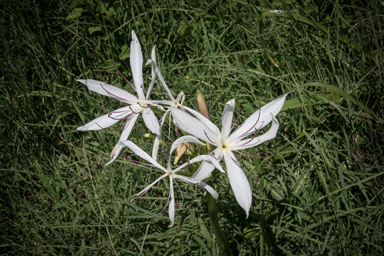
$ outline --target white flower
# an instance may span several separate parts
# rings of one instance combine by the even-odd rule
[[[235,131],[231,135],[233,114],[235,106],[235,100],[233,99],[226,103],[222,117],[222,131],[209,120],[199,113],[189,108],[185,107],[185,109],[192,113],[196,118],[191,116],[180,109],[172,108],[173,117],[179,128],[192,135],[217,147],[211,154],[219,161],[223,156],[227,169],[228,177],[233,191],[237,201],[241,207],[245,210],[248,217],[250,207],[252,203],[252,194],[250,186],[246,176],[239,163],[233,153],[234,151],[254,147],[274,138],[279,128],[279,124],[275,117],[280,111],[284,103],[286,95],[283,97],[275,100],[264,106],[253,114]],[[210,163],[203,162],[199,168],[205,171],[199,171],[194,175],[193,179],[202,180],[211,172],[215,169]],[[256,131],[261,129],[272,121],[272,125],[269,131],[260,136],[256,137]],[[252,138],[244,139],[253,134]]]
[[[91,90],[100,94],[112,97],[130,105],[110,112],[107,114],[95,119],[83,126],[76,128],[80,131],[98,130],[107,128],[120,121],[121,120],[125,120],[123,131],[119,140],[119,142],[127,140],[138,117],[141,114],[147,127],[151,130],[152,133],[159,134],[160,128],[158,120],[153,112],[150,108],[151,105],[163,108],[154,102],[146,99],[149,97],[150,90],[148,90],[147,96],[145,96],[142,71],[143,63],[143,58],[140,44],[134,31],[132,31],[132,39],[130,47],[130,61],[135,88],[134,88],[137,93],[138,97],[135,96],[126,91],[114,86],[95,80],[90,79],[82,80],[76,80],[84,84]],[[107,165],[116,159],[121,150],[120,144],[118,142],[112,152],[114,157]],[[150,84],[153,86],[154,81]],[[155,79],[152,74],[153,81]]]
[[[121,142],[122,146],[126,146],[136,154],[150,163],[155,167],[163,171],[165,173],[157,179],[152,183],[134,196],[142,197],[151,187],[164,178],[169,177],[170,181],[170,191],[168,200],[167,204],[169,204],[169,216],[171,223],[170,227],[174,226],[175,208],[175,201],[174,196],[173,183],[176,182],[175,179],[178,179],[189,183],[196,184],[204,188],[216,199],[218,199],[218,195],[216,191],[211,187],[205,183],[199,180],[177,174],[177,172],[183,171],[183,168],[187,167],[187,165],[195,163],[201,161],[207,161],[222,172],[224,171],[218,162],[212,156],[206,155],[197,156],[190,161],[182,165],[173,171],[171,168],[171,157],[172,153],[177,147],[183,143],[188,142],[196,143],[201,145],[205,145],[192,136],[187,135],[182,137],[178,139],[173,143],[170,151],[168,165],[166,169],[161,165],[159,163],[131,141],[125,141]],[[202,176],[206,176],[209,174],[205,174],[201,173]],[[205,170],[201,170],[198,172],[205,172]]]

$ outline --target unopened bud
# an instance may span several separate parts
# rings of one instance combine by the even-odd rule
[[[184,143],[187,145],[187,154],[190,155],[194,154],[196,151],[195,147],[192,143],[188,142]]]
[[[197,91],[197,100],[199,109],[202,115],[206,117],[208,119],[210,119],[210,117],[208,109],[207,104],[201,92],[199,91]]]
[[[177,164],[178,160],[184,155],[187,150],[187,147],[184,142],[183,144],[182,142],[181,146],[180,144],[176,150],[176,155],[174,160],[174,164]]]

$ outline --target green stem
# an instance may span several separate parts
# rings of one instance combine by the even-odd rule
[[[229,256],[233,254],[231,250],[228,242],[223,232],[218,219],[218,210],[217,206],[216,201],[208,192],[207,194],[208,214],[209,214],[210,222],[213,231],[216,237],[217,241],[220,245],[223,250],[224,254]],[[206,182],[211,186],[213,186],[212,182]]]

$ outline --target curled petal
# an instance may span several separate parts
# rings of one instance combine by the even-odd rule
[[[189,161],[190,162],[185,163],[173,171],[171,172],[175,173],[181,170],[186,166],[189,164],[192,164],[201,161],[205,161],[209,162],[217,168],[220,172],[225,173],[225,172],[222,168],[219,163],[216,159],[209,155],[201,155],[199,156],[198,156]],[[198,169],[202,172],[205,170]],[[203,174],[202,176],[204,176]],[[195,181],[197,181],[196,179]]]
[[[177,148],[182,144],[186,142],[189,142],[197,144],[204,146],[205,144],[201,142],[196,138],[192,136],[188,135],[181,137],[176,140],[172,145],[171,149],[170,150],[170,157],[175,149]]]
[[[276,118],[272,116],[272,125],[268,131],[262,135],[257,137],[243,140],[232,143],[228,146],[232,148],[230,149],[237,150],[244,149],[253,147],[261,144],[276,137],[278,129],[279,129],[279,123]]]
[[[149,87],[148,88],[146,98],[149,99],[149,96],[154,85],[157,77],[157,74],[156,74],[154,65],[152,65],[151,70],[152,79]],[[154,46],[151,52],[151,60],[148,60],[146,64],[151,63],[157,64],[156,58],[156,54],[155,50],[156,46]]]
[[[254,132],[254,130],[252,127],[256,128],[258,131],[264,127],[272,121],[271,113],[273,116],[277,116],[284,104],[287,94],[282,97],[272,101],[259,109],[253,114],[235,131],[228,137],[227,142],[231,142],[237,139],[245,138]],[[258,123],[255,125],[256,121]]]
[[[143,79],[142,72],[143,62],[143,58],[140,44],[138,39],[134,31],[132,29],[132,39],[130,47],[130,63],[134,82],[137,93],[139,97],[139,98],[144,99],[145,97],[143,90],[144,89],[140,87],[144,84]]]
[[[211,163],[209,162],[203,161],[200,166],[199,168],[190,179],[194,181],[201,181],[205,179],[216,167]],[[216,157],[217,161],[220,161],[222,157],[222,153],[221,155],[222,150],[221,148],[217,148],[212,152]],[[217,158],[218,157],[220,158]]]
[[[118,122],[122,119],[131,114],[129,107],[123,107],[104,115],[99,117],[91,121],[83,126],[77,128],[78,132],[79,131],[100,130],[109,127]]]
[[[221,135],[222,141],[225,141],[230,132],[233,116],[235,105],[235,99],[233,99],[227,102],[223,111],[222,118],[222,124]]]
[[[250,186],[247,178],[244,172],[239,165],[234,155],[230,151],[224,152],[224,159],[226,164],[228,176],[232,190],[233,190],[235,197],[238,203],[246,212],[247,217],[248,219],[249,212],[252,202],[252,194]]]
[[[200,183],[196,183],[200,186],[206,189],[206,191],[207,191],[211,194],[213,198],[217,200],[219,196],[217,192],[210,186],[204,182],[198,182]]]
[[[204,188],[208,192],[217,200],[218,198],[218,193],[210,186],[204,182],[200,181],[192,180],[189,178],[188,177],[175,174],[174,177],[185,181],[189,183],[197,184],[198,185]]]
[[[148,64],[150,63],[154,69],[154,70],[159,78],[164,88],[167,92],[169,97],[170,97],[172,101],[176,101],[175,100],[165,81],[162,75],[160,70],[157,65],[156,61],[154,61],[150,59],[150,60],[147,61],[147,65]]]
[[[91,79],[88,79],[84,80],[80,79],[76,81],[78,81],[82,83],[87,86],[89,90],[99,93],[99,94],[107,96],[112,97],[126,103],[131,103],[137,101],[137,97],[133,95],[122,89],[112,85],[107,84],[103,82]]]

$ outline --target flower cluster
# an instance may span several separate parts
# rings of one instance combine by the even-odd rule
[[[141,197],[154,185],[162,179],[168,177],[170,181],[170,192],[166,206],[169,205],[169,217],[171,221],[170,228],[174,225],[175,205],[173,186],[176,179],[201,186],[217,200],[219,194],[210,186],[203,181],[216,169],[225,174],[219,162],[224,158],[227,173],[232,190],[239,205],[245,210],[247,217],[252,203],[252,193],[250,185],[246,176],[234,154],[240,150],[257,146],[275,137],[279,127],[279,122],[275,118],[284,104],[286,95],[267,104],[258,110],[234,131],[232,131],[239,118],[232,124],[235,107],[235,99],[228,101],[225,105],[222,117],[222,126],[221,130],[209,120],[209,116],[200,113],[184,105],[184,93],[180,92],[176,99],[174,97],[168,87],[157,65],[155,47],[152,48],[151,57],[146,64],[151,66],[152,81],[145,93],[142,70],[143,66],[143,57],[140,44],[134,31],[132,31],[132,41],[130,47],[130,63],[132,71],[134,86],[119,72],[126,81],[137,93],[137,97],[126,91],[112,85],[91,79],[77,80],[84,84],[91,90],[100,94],[114,98],[128,105],[117,109],[95,119],[83,126],[76,128],[80,131],[98,130],[107,128],[123,120],[121,137],[111,153],[112,159],[106,165],[110,164],[118,158],[123,148],[127,147],[135,154],[148,162],[154,167],[161,170],[163,174],[151,184],[134,196]],[[171,124],[171,119],[176,126],[191,135],[183,136],[174,141],[170,149],[167,168],[163,167],[157,160],[163,125],[168,115]],[[206,145],[199,140],[202,140],[216,148],[208,155],[199,155],[173,170],[171,166],[171,157],[173,152],[182,145],[193,143],[197,145]],[[130,134],[139,115],[141,115],[147,128],[156,135],[151,156],[134,143],[128,140]],[[150,100],[150,94],[158,77],[170,100]],[[200,166],[196,172],[190,177],[177,173],[190,166],[190,164],[201,162]],[[164,113],[159,122],[153,111],[152,106],[161,109]],[[264,134],[257,136],[257,132],[268,124],[272,122],[270,129]]]

